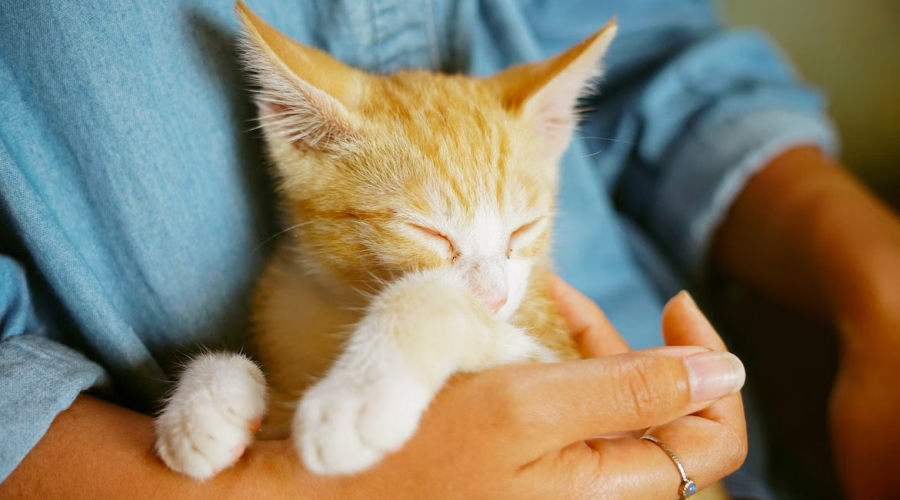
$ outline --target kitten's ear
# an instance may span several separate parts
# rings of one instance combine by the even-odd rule
[[[544,146],[551,157],[555,158],[562,154],[568,145],[578,118],[576,107],[578,98],[590,92],[589,84],[601,74],[600,62],[617,32],[617,20],[613,19],[602,29],[568,50],[552,58],[539,62],[514,66],[493,78],[499,84],[505,108],[519,114],[533,124],[540,139],[544,141]]]
[[[352,112],[362,99],[367,75],[340,62],[323,52],[298,43],[276,30],[247,8],[243,1],[238,0],[235,9],[245,31],[244,46],[244,60],[260,88],[256,98],[260,111],[260,120],[267,130],[285,138],[297,147],[306,148],[332,146],[356,136]]]

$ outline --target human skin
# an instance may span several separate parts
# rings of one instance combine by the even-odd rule
[[[588,359],[567,363],[507,366],[455,378],[435,400],[415,437],[400,450],[366,473],[342,478],[316,476],[304,470],[288,441],[257,442],[236,465],[202,484],[166,469],[153,453],[154,432],[151,418],[84,395],[56,419],[46,435],[0,488],[0,498],[197,498],[436,499],[561,499],[672,498],[681,481],[671,460],[653,443],[636,439],[646,429],[674,448],[701,489],[735,470],[746,456],[747,444],[741,397],[735,393],[743,383],[743,369],[736,357],[723,352],[725,346],[686,293],[671,300],[662,317],[668,347],[631,353],[597,307],[558,279],[552,290],[558,305]],[[592,437],[628,432],[616,438]]]
[[[772,298],[831,321],[841,333],[841,368],[833,390],[830,416],[838,470],[847,495],[855,499],[895,498],[900,490],[896,449],[900,449],[900,433],[893,424],[900,409],[900,395],[893,385],[900,379],[900,285],[900,225],[894,215],[848,174],[814,148],[801,148],[784,154],[750,181],[721,227],[711,252],[714,267]],[[0,497],[15,496],[53,497],[54,486],[75,499],[109,487],[107,496],[166,497],[173,495],[215,497],[215,492],[229,492],[232,496],[277,484],[269,474],[281,475],[295,490],[325,487],[303,473],[296,461],[283,459],[292,452],[285,442],[258,443],[239,464],[203,486],[188,482],[164,469],[152,456],[152,431],[149,418],[82,396],[70,410],[59,417],[45,438],[7,482],[0,486]],[[484,374],[456,379],[437,401],[412,444],[393,460],[412,456],[414,446],[441,450],[442,438],[423,445],[423,436],[454,420],[454,395],[477,387],[481,378],[504,380],[505,370],[522,370],[522,367],[507,367]],[[601,346],[594,354],[622,352],[617,336],[581,333]],[[128,474],[128,481],[120,481],[100,463],[106,460],[124,471],[128,463],[143,472]],[[107,454],[92,435],[102,433],[110,448]],[[81,432],[69,419],[92,424]],[[90,477],[105,479],[104,484],[90,484]],[[92,477],[83,466],[99,472]],[[67,466],[67,460],[75,460],[77,467]],[[68,481],[61,472],[73,472]],[[676,479],[667,477],[668,489]],[[246,473],[262,469],[265,473]]]
[[[801,147],[782,155],[751,180],[733,205],[714,242],[711,259],[716,269],[770,298],[831,323],[840,335],[840,363],[830,400],[829,419],[836,469],[846,497],[855,500],[900,499],[900,429],[895,425],[900,411],[900,258],[900,219],[840,166],[814,147]]]

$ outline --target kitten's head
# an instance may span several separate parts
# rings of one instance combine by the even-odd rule
[[[613,23],[566,52],[542,62],[517,66],[487,79],[409,71],[386,76],[372,75],[346,66],[322,52],[294,42],[265,23],[239,1],[237,11],[246,31],[244,60],[257,79],[260,120],[276,172],[289,226],[299,226],[291,233],[308,268],[351,285],[391,277],[413,269],[445,268],[460,275],[489,308],[508,318],[523,299],[532,265],[547,256],[556,191],[559,159],[569,142],[576,121],[575,104],[591,79],[599,75],[599,61],[615,34]]]

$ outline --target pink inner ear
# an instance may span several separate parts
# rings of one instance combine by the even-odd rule
[[[342,118],[329,101],[320,102],[313,100],[320,96],[313,95],[309,98],[296,99],[296,106],[271,100],[257,99],[259,121],[275,134],[289,141],[292,146],[301,150],[308,150],[319,145],[326,146],[339,140],[342,132],[350,133],[342,128]],[[317,109],[314,105],[321,105]]]
[[[270,123],[284,122],[290,119],[291,115],[291,110],[287,105],[280,104],[258,100],[258,119],[261,124]],[[303,140],[292,140],[291,143],[295,148],[302,150],[309,149]]]
[[[593,76],[594,72],[575,69],[559,74],[533,97],[531,117],[534,122],[536,132],[543,141],[550,152],[554,155],[562,154],[569,142],[577,121],[576,105],[579,97],[586,93],[587,87]]]
[[[258,116],[260,120],[273,119],[277,116],[287,111],[287,107],[282,105],[263,101],[258,101]]]
[[[601,74],[600,61],[616,32],[615,24],[612,22],[589,38],[555,58],[507,72],[507,78],[512,78],[513,82],[514,95],[525,94],[525,116],[531,120],[539,137],[551,157],[561,155],[568,145],[573,131],[578,121],[577,103],[580,97],[590,93],[592,80]]]
[[[536,122],[535,125],[536,131],[541,138],[551,150],[564,150],[567,146],[574,127],[575,121],[574,110],[569,106],[551,106],[544,106],[538,113],[535,118]]]

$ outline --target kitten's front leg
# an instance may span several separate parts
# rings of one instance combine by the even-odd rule
[[[308,390],[301,400],[294,418],[293,437],[306,466],[314,472],[322,474],[348,474],[363,470],[378,462],[387,454],[400,448],[414,433],[423,412],[448,378],[455,372],[477,370],[503,363],[552,356],[523,331],[497,320],[453,277],[439,272],[413,273],[391,285],[373,300],[366,315],[350,335],[344,351],[323,379]]]
[[[263,375],[256,364],[241,354],[203,354],[192,360],[180,378],[162,413],[156,419],[157,453],[171,469],[197,479],[206,479],[234,463],[251,443],[265,411],[266,389]]]

